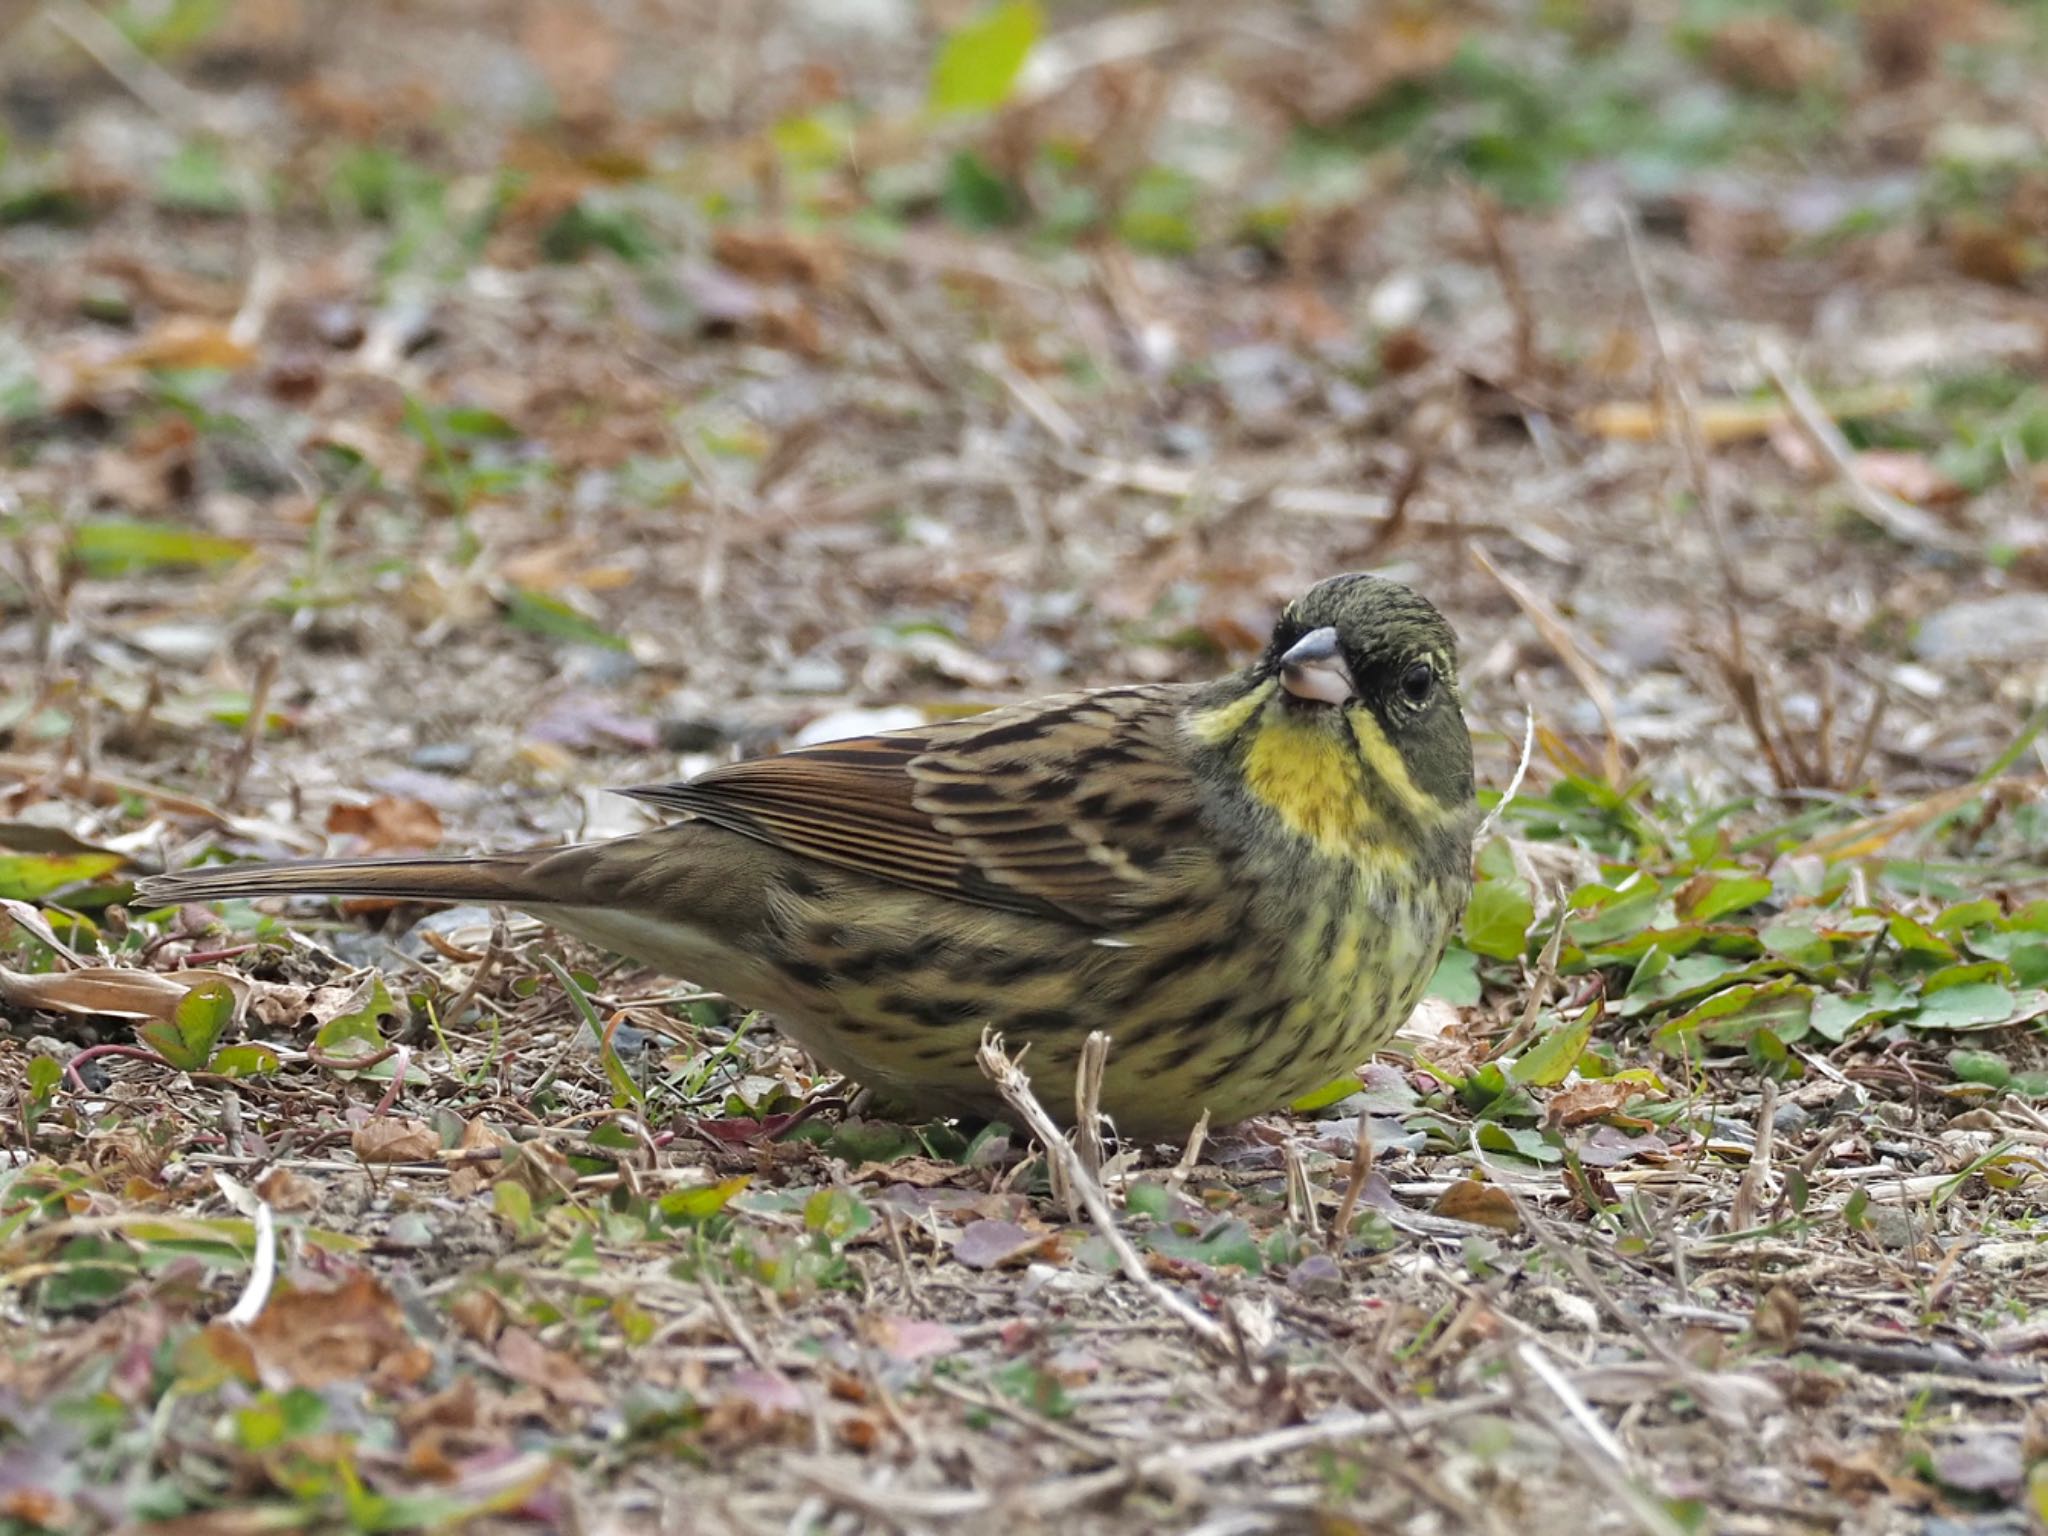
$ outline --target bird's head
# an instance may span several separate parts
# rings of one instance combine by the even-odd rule
[[[1357,758],[1394,799],[1425,822],[1462,812],[1473,803],[1473,758],[1459,695],[1455,634],[1436,607],[1409,587],[1391,580],[1355,572],[1325,579],[1285,607],[1260,658],[1222,686],[1216,703],[1205,703],[1192,722],[1196,735],[1215,744],[1259,742],[1260,756],[1279,762],[1289,753],[1322,756],[1334,745]]]

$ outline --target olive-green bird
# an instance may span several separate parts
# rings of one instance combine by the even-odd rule
[[[141,882],[143,903],[310,892],[504,904],[770,1015],[819,1062],[912,1111],[1001,1115],[1003,1107],[975,1062],[985,1027],[1030,1050],[1025,1062],[1053,1114],[1071,1106],[1074,1065],[1091,1030],[1111,1036],[1100,1104],[1126,1137],[1157,1140],[1184,1134],[1206,1110],[1218,1125],[1277,1108],[1355,1068],[1399,1028],[1428,982],[1469,895],[1476,812],[1470,739],[1459,706],[1454,634],[1431,603],[1398,582],[1353,573],[1323,581],[1286,608],[1257,662],[1214,683],[1121,687],[1056,695],[948,723],[828,743],[716,768],[688,782],[624,790],[682,819],[611,841],[462,858],[412,857],[199,868]]]

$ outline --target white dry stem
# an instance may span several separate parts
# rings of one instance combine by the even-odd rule
[[[233,1326],[250,1326],[261,1315],[273,1287],[276,1275],[276,1237],[274,1213],[269,1203],[226,1174],[216,1171],[215,1180],[222,1193],[235,1208],[250,1216],[253,1222],[255,1249],[251,1270],[240,1295],[223,1320]]]
[[[1231,1351],[1227,1330],[1150,1275],[1142,1258],[1119,1227],[1102,1188],[1033,1093],[1029,1078],[1019,1063],[1004,1052],[1000,1035],[990,1030],[983,1035],[977,1058],[979,1067],[1045,1150],[1049,1169],[1081,1203],[1098,1232],[1111,1247],[1127,1279],[1204,1344],[1227,1356]]]
[[[1863,516],[1900,542],[1919,547],[1958,551],[1968,543],[1928,512],[1866,481],[1855,463],[1853,450],[1841,431],[1796,373],[1780,347],[1768,342],[1759,347],[1760,360],[1806,433],[1819,449]]]
[[[1517,766],[1502,797],[1482,820],[1475,834],[1474,847],[1483,845],[1516,797],[1523,782],[1532,758],[1535,726],[1533,708],[1525,706],[1525,731],[1523,744]]]

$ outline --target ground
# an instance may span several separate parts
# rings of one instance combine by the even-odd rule
[[[356,0],[44,0],[0,16],[0,1530],[943,1531],[2016,1532],[2048,1526],[2048,1114],[2048,514],[2048,18],[2036,4],[1695,0],[1122,7],[929,0]],[[1395,1049],[1288,1113],[1060,1177],[1021,1131],[866,1119],[761,1019],[493,912],[309,901],[150,911],[131,901],[138,875],[206,858],[509,845],[640,826],[639,808],[605,792],[788,744],[1093,683],[1210,676],[1249,657],[1288,595],[1347,567],[1412,581],[1453,619],[1491,828],[1461,938]]]

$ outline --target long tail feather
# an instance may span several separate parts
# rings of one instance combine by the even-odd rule
[[[137,883],[136,902],[149,905],[278,894],[358,895],[451,902],[491,902],[518,905],[547,899],[530,878],[534,855],[514,854],[469,857],[401,857],[385,859],[346,859],[210,866],[145,878]]]

